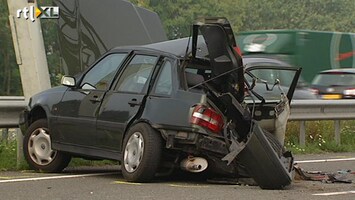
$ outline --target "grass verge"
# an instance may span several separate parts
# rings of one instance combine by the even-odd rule
[[[8,170],[12,170],[16,169],[17,165],[17,152],[16,147],[17,149],[16,142],[14,141],[10,142],[1,142],[0,145],[0,171]]]
[[[347,121],[341,121],[341,144],[337,145],[335,141],[334,126],[334,121],[316,121],[306,122],[306,146],[302,148],[299,144],[299,122],[289,122],[287,126],[285,145],[287,149],[291,150],[295,154],[321,153],[328,152],[355,152],[355,121]]]

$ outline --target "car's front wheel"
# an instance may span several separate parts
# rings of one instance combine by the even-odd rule
[[[53,150],[51,147],[50,131],[48,127],[46,119],[39,119],[30,125],[25,134],[23,144],[24,156],[29,165],[33,169],[38,170],[46,172],[59,172],[63,170],[67,166],[71,159],[70,155],[64,153],[59,151]]]
[[[122,173],[124,177],[127,181],[136,182],[147,182],[151,180],[155,175],[158,169],[160,163],[162,152],[162,139],[159,133],[147,124],[143,123],[139,123],[130,128],[126,135],[124,139],[122,155]]]

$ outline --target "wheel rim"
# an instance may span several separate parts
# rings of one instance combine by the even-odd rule
[[[144,151],[144,140],[142,135],[140,132],[136,132],[132,134],[127,142],[124,153],[124,166],[127,171],[131,173],[137,170],[138,167],[142,160]]]
[[[44,128],[38,128],[32,132],[29,138],[28,145],[28,150],[31,160],[37,164],[42,166],[47,165],[52,162],[55,157],[56,157],[57,153],[56,151],[52,150],[51,145],[50,137],[48,133],[48,130]]]

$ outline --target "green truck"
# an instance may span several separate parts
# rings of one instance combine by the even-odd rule
[[[294,66],[298,66],[303,68],[302,76],[306,82],[310,83],[315,75],[320,71],[328,69],[345,68],[355,68],[355,33],[326,32],[305,30],[261,30],[263,31],[240,32],[237,36],[237,42],[244,55],[249,54],[262,54],[277,58]]]

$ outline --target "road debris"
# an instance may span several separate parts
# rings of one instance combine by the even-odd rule
[[[341,170],[334,173],[325,172],[319,171],[307,171],[303,169],[297,164],[295,164],[294,167],[296,174],[295,180],[296,179],[300,180],[319,181],[326,183],[352,183],[352,180],[348,177],[353,174],[350,170]]]

